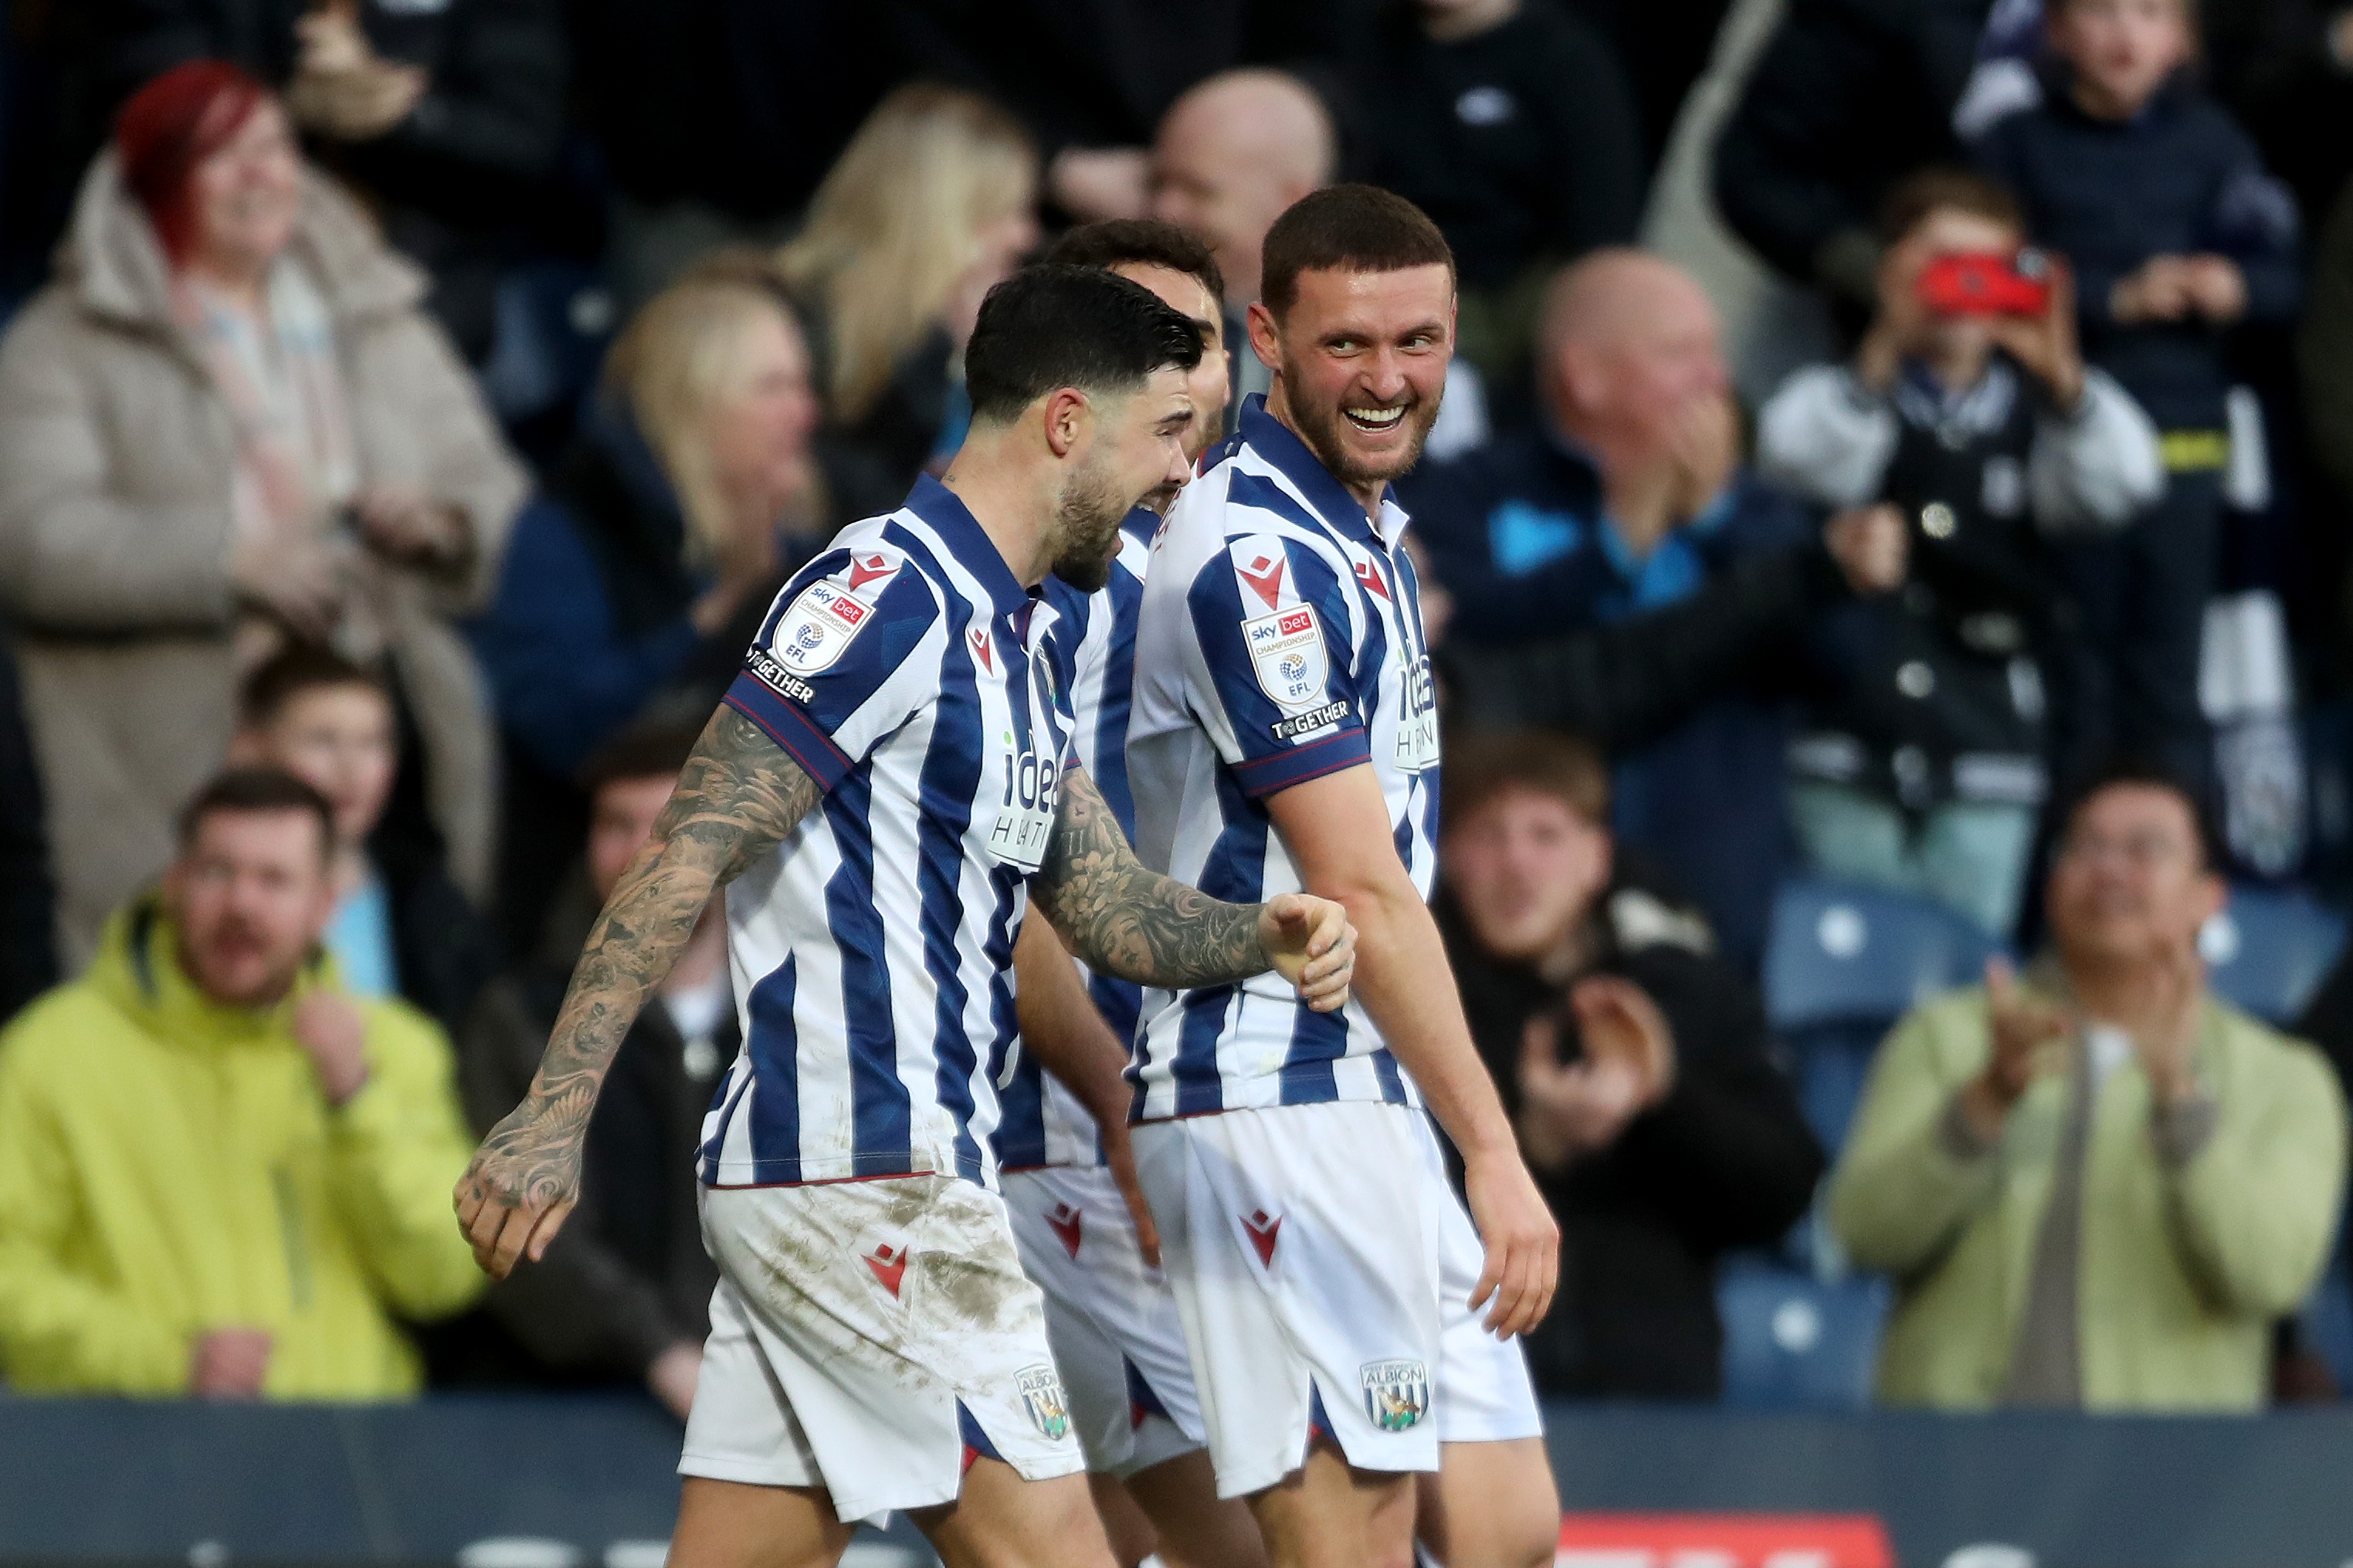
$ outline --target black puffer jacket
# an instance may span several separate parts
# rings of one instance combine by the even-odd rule
[[[1950,117],[1972,72],[1990,0],[1794,0],[1754,71],[1716,145],[1713,190],[1730,226],[1776,268],[1796,281],[1826,283],[1849,300],[1866,300],[1877,210],[1893,184],[1924,165],[1959,159]]]

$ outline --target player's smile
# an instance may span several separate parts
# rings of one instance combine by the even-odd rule
[[[1385,433],[1398,429],[1411,410],[1416,400],[1409,398],[1390,407],[1381,405],[1344,407],[1343,414],[1358,430],[1375,434]]]

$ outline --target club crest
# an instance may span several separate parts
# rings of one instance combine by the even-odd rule
[[[1360,1368],[1360,1379],[1367,1415],[1381,1432],[1404,1432],[1423,1420],[1430,1407],[1430,1381],[1426,1364],[1418,1359],[1392,1359],[1364,1363]]]
[[[1061,1440],[1070,1433],[1070,1421],[1062,1385],[1055,1370],[1050,1365],[1038,1365],[1018,1373],[1017,1386],[1030,1419],[1043,1436],[1053,1442]]]

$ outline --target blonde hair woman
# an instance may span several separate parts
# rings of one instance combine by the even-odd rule
[[[1037,150],[1017,121],[985,100],[950,88],[917,83],[893,91],[873,111],[813,197],[805,231],[777,255],[776,267],[809,328],[818,360],[828,422],[828,474],[842,517],[867,515],[896,508],[939,438],[960,352],[987,289],[1011,271],[1037,244]]]
[[[667,693],[710,710],[741,658],[754,619],[816,537],[817,492],[809,444],[819,413],[800,331],[759,258],[721,257],[689,274],[645,304],[611,350],[597,405],[537,497],[519,518],[495,601],[472,629],[507,742],[509,789],[504,873],[509,939],[532,936],[536,913],[577,848],[585,807],[573,781],[591,753]]]

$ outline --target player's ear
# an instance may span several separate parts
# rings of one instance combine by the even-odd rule
[[[1247,309],[1246,330],[1250,347],[1262,365],[1271,370],[1281,368],[1282,359],[1280,326],[1263,302],[1252,301]]]
[[[1087,395],[1076,387],[1060,387],[1043,399],[1042,424],[1044,438],[1054,458],[1067,458],[1084,444],[1092,429],[1094,413]]]

